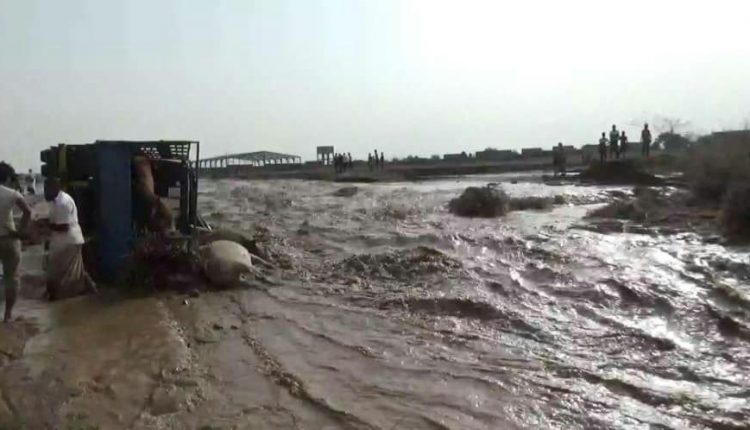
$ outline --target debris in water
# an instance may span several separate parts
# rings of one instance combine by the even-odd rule
[[[243,247],[235,242],[220,240],[212,243],[201,248],[199,252],[201,265],[206,276],[214,285],[221,287],[232,287],[237,286],[240,282],[241,275],[246,274],[253,271],[252,261],[250,253]]]
[[[489,187],[467,187],[460,196],[451,200],[449,204],[449,208],[451,212],[457,215],[465,217],[485,217],[489,218],[502,216],[508,213],[510,209],[510,198],[503,190]]]
[[[357,194],[359,190],[358,187],[354,186],[350,186],[348,187],[344,187],[337,190],[333,193],[333,196],[340,197],[351,197]]]

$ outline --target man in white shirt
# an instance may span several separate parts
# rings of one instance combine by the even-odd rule
[[[3,267],[3,279],[5,295],[5,306],[4,321],[9,322],[12,316],[12,310],[15,303],[19,281],[18,276],[18,269],[21,259],[21,245],[20,238],[25,235],[31,215],[31,209],[20,193],[12,187],[15,175],[14,168],[1,161],[0,166],[0,261]],[[23,213],[19,228],[16,229],[13,212],[16,207]]]
[[[45,199],[50,203],[49,226],[51,233],[49,245],[49,256],[47,268],[47,290],[50,300],[78,295],[86,291],[96,292],[96,286],[84,268],[82,254],[84,239],[78,220],[76,204],[72,197],[63,191],[58,179],[52,178],[45,181]]]

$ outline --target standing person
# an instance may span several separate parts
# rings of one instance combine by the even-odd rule
[[[384,154],[381,150],[380,157],[380,166],[381,170],[384,169],[384,161],[385,163]]]
[[[44,188],[45,199],[50,203],[48,226],[51,231],[51,236],[49,244],[49,257],[47,265],[47,292],[50,300],[76,295],[85,291],[96,292],[96,285],[86,271],[83,263],[82,252],[84,241],[83,233],[78,223],[77,208],[74,199],[62,190],[60,182],[57,178],[50,178],[45,181]]]
[[[627,158],[627,155],[629,143],[625,131],[622,131],[619,139],[620,141],[620,152],[622,156],[623,159]]]
[[[6,163],[0,161],[0,261],[3,267],[3,279],[5,295],[5,306],[4,321],[9,322],[12,317],[12,312],[16,299],[19,281],[18,269],[21,259],[21,244],[20,239],[26,232],[31,216],[31,209],[20,193],[12,187],[12,182],[15,175],[14,169]],[[14,208],[20,209],[23,217],[17,230],[12,213]]]
[[[379,168],[379,155],[377,150],[374,150],[374,165],[376,169]]]
[[[372,153],[368,153],[368,167],[371,172],[373,168],[373,164]]]
[[[348,168],[349,170],[353,169],[353,161],[352,156],[350,152],[347,153],[348,157]]]
[[[36,178],[34,174],[32,169],[29,169],[29,171],[28,175],[26,179],[26,191],[28,195],[35,195],[36,193]]]
[[[647,159],[650,155],[650,151],[652,139],[651,133],[649,129],[648,123],[645,123],[641,134],[642,150],[642,156]]]
[[[562,141],[556,146],[558,147],[553,148],[553,156],[554,176],[560,175],[565,177],[566,171],[566,157],[563,146]]]
[[[610,146],[610,158],[619,158],[619,150],[618,146],[619,138],[619,133],[616,128],[616,125],[612,125],[612,128],[610,132],[610,136],[609,140]]]
[[[602,132],[601,139],[600,137],[599,144],[599,148],[600,158],[601,164],[605,162],[607,158],[607,143],[608,143],[605,132]]]

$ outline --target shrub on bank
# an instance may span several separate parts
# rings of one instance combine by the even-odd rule
[[[750,240],[750,182],[745,182],[741,183],[735,183],[731,185],[723,200],[720,220],[724,233],[729,239],[743,241]]]
[[[682,168],[689,183],[694,196],[701,200],[718,204],[723,201],[733,184],[750,182],[750,133],[744,135],[739,133],[735,136],[720,137],[710,136],[703,137],[687,152]]]

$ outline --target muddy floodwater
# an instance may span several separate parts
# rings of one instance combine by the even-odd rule
[[[750,426],[750,265],[748,249],[723,247],[688,232],[665,236],[653,234],[602,234],[578,228],[587,212],[610,200],[614,188],[544,185],[532,175],[500,175],[406,183],[356,185],[357,189],[335,195],[341,184],[303,181],[204,181],[200,195],[201,211],[212,224],[248,232],[259,238],[269,260],[279,268],[248,289],[209,293],[194,299],[168,292],[140,298],[82,298],[51,305],[25,298],[18,311],[25,318],[8,337],[0,381],[0,413],[39,428],[146,428],[437,429],[741,429]],[[462,219],[447,212],[447,202],[470,185],[481,185],[500,181],[511,196],[565,196],[566,203],[547,211],[519,211],[497,219]]]

